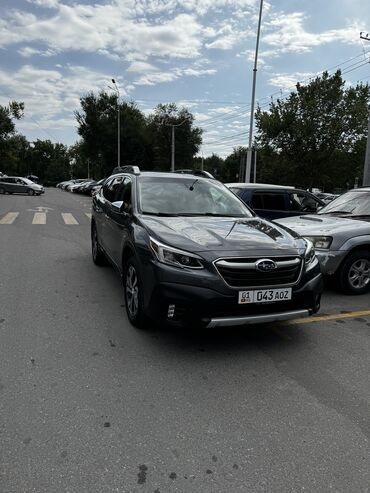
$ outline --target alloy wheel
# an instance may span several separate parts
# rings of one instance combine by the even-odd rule
[[[137,317],[139,306],[139,292],[138,279],[136,271],[133,265],[130,265],[127,271],[126,276],[126,301],[128,310],[130,315],[133,319]]]
[[[370,261],[366,259],[357,259],[351,266],[349,270],[348,277],[348,281],[352,288],[357,289],[362,289],[368,286],[370,282]]]

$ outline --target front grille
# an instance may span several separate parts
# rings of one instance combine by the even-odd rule
[[[263,258],[232,258],[222,259],[215,262],[215,266],[222,278],[229,286],[237,288],[243,288],[266,287],[292,285],[298,282],[301,273],[302,265],[302,258],[295,256],[288,257],[268,257],[269,260],[273,260],[277,265],[276,269],[266,272],[262,272],[256,269],[256,263]]]

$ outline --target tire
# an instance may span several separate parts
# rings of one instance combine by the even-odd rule
[[[99,244],[96,226],[93,222],[91,228],[91,236],[92,258],[95,265],[100,266],[107,265],[107,260],[105,255],[101,249],[100,245]]]
[[[35,195],[35,191],[31,189],[27,189],[29,190],[27,192],[29,196],[31,196]]]
[[[125,267],[123,279],[123,284],[126,310],[127,316],[132,325],[143,330],[148,322],[148,320],[143,311],[142,284],[137,262],[134,257],[130,257],[127,262]]]
[[[0,188],[0,194],[5,194],[5,189],[4,188]]]
[[[365,250],[363,251],[357,251],[349,255],[344,261],[339,271],[338,278],[340,288],[344,293],[356,295],[362,294],[370,290],[370,252]]]

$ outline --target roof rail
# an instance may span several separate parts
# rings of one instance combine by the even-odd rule
[[[196,170],[188,169],[179,169],[172,172],[175,172],[173,173],[186,174],[191,174],[197,176],[201,176],[206,178],[215,179],[213,175],[210,173],[204,170],[194,169]]]
[[[136,175],[140,175],[140,169],[138,166],[134,166],[128,165],[126,166],[118,166],[114,168],[111,174],[124,173],[131,173]]]

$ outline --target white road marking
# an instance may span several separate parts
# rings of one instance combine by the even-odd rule
[[[42,224],[42,225],[46,224],[46,213],[42,212],[35,212],[32,222],[32,224]]]
[[[72,214],[70,213],[62,213],[62,216],[65,224],[68,225],[77,225],[79,224]]]
[[[19,214],[19,212],[9,212],[1,219],[0,220],[0,224],[12,224],[15,220]]]
[[[91,219],[92,215],[91,213],[85,213],[86,216],[90,219]]]

